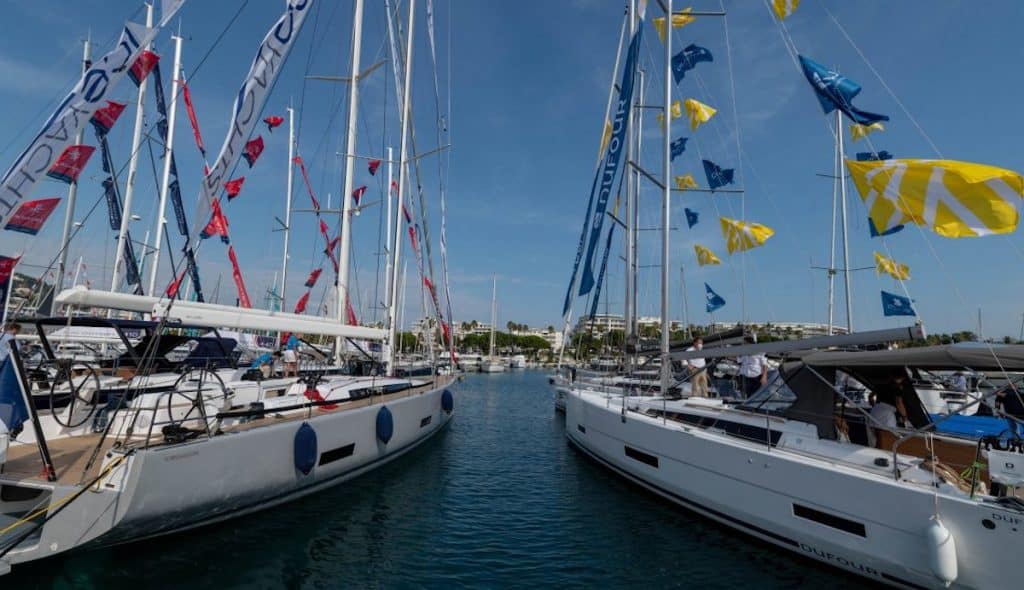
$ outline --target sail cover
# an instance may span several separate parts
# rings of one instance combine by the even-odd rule
[[[125,25],[116,47],[91,65],[68,95],[60,104],[28,146],[19,156],[0,182],[0,222],[5,221],[18,204],[30,196],[34,188],[57,161],[66,148],[72,144],[78,131],[88,124],[95,112],[105,106],[114,89],[121,81],[144,47],[151,42],[158,30],[130,22]]]
[[[201,193],[196,214],[197,226],[210,215],[211,201],[217,198],[222,187],[240,157],[254,129],[261,121],[260,114],[306,18],[313,6],[315,0],[289,0],[285,12],[269,31],[257,50],[256,55],[235,100],[228,132],[220,152],[201,185]]]

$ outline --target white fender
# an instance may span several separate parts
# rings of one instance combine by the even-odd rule
[[[952,534],[944,525],[938,516],[933,516],[925,532],[926,548],[932,573],[948,588],[958,577],[958,570],[955,540]]]

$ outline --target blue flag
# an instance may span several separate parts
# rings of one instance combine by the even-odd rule
[[[689,208],[685,208],[684,210],[689,229],[695,226],[698,222],[699,216],[698,212],[690,210]]]
[[[17,376],[14,367],[14,360],[8,356],[0,366],[0,419],[4,424],[9,432],[15,432],[20,431],[21,425],[29,419],[29,415]]]
[[[703,165],[710,189],[715,189],[733,183],[734,173],[734,169],[723,169],[709,160],[703,160]]]
[[[706,312],[711,313],[725,305],[726,301],[719,295],[706,283],[704,283],[706,292]]]
[[[883,290],[881,293],[881,298],[884,316],[917,316],[913,308],[911,299],[906,297],[887,292]]]
[[[890,235],[902,231],[905,227],[905,225],[901,224],[892,227],[883,232],[879,232],[876,226],[870,216],[868,219],[870,235],[872,238],[877,237]]]
[[[673,76],[677,85],[684,77],[686,72],[696,67],[697,63],[702,62],[713,62],[713,57],[710,51],[705,48],[690,44],[685,48],[674,56],[671,61]]]
[[[815,91],[817,97],[826,115],[838,109],[848,116],[852,120],[863,125],[869,125],[876,122],[889,120],[889,116],[862,111],[853,106],[851,101],[861,90],[861,86],[855,82],[803,56],[799,56],[802,68],[807,79]]]
[[[856,161],[880,161],[892,159],[893,157],[891,153],[885,150],[877,152],[860,152],[856,153]]]
[[[678,156],[685,152],[686,144],[688,138],[682,137],[671,142],[670,146],[671,148],[671,154],[670,161],[672,161]]]

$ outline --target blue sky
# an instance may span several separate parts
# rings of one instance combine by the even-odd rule
[[[439,83],[450,135],[448,243],[456,320],[488,318],[491,273],[498,274],[499,323],[557,324],[590,186],[622,13],[622,3],[592,0],[504,3],[437,0]],[[701,64],[673,89],[673,98],[695,98],[719,109],[715,119],[692,133],[682,118],[673,124],[673,136],[691,137],[687,153],[673,163],[673,174],[693,173],[701,183],[700,156],[734,168],[744,196],[696,194],[673,198],[673,226],[684,228],[683,206],[700,211],[700,225],[672,233],[673,318],[681,314],[679,266],[685,264],[690,320],[704,323],[702,282],[707,281],[728,301],[715,320],[798,321],[825,321],[825,272],[809,268],[827,263],[832,183],[814,174],[832,172],[833,150],[828,121],[784,46],[778,27],[761,1],[726,2],[727,20],[708,17],[675,32],[674,48],[694,43],[711,49],[716,61]],[[1024,52],[1018,37],[1024,10],[1018,2],[883,2],[805,0],[786,24],[798,51],[862,83],[858,107],[891,116],[885,132],[871,137],[874,146],[902,157],[937,157],[933,142],[943,157],[1024,170],[1019,139],[1024,133],[1017,69]],[[987,336],[1018,335],[1024,306],[1018,305],[1024,249],[1021,234],[951,241],[913,228],[882,241],[868,239],[865,209],[850,187],[851,267],[872,266],[872,251],[885,249],[912,269],[907,287],[930,331],[975,329],[980,308]],[[6,169],[76,78],[81,40],[91,31],[97,55],[108,50],[125,18],[141,18],[137,1],[11,3],[9,32],[0,43],[0,160]],[[322,2],[304,31],[264,112],[282,115],[289,101],[302,106],[299,146],[321,202],[341,193],[345,102],[343,86],[302,80],[305,74],[348,75],[351,4]],[[208,151],[216,153],[226,131],[231,102],[260,40],[279,14],[280,2],[249,2],[213,51],[211,47],[242,2],[188,3],[179,15],[185,41],[184,60]],[[248,177],[242,196],[227,206],[233,237],[253,301],[260,303],[280,266],[281,234],[272,231],[284,208],[286,129],[263,134],[267,149]],[[391,73],[383,68],[366,81],[362,95],[358,153],[376,156],[399,141]],[[377,265],[378,207],[355,219],[356,308],[361,318],[371,318]],[[437,147],[434,92],[420,2],[413,90],[418,150]],[[879,290],[900,291],[894,281],[868,270],[854,273],[853,304],[857,329],[904,324],[881,316]],[[101,203],[72,248],[72,257],[84,256],[94,285],[101,284],[114,247]],[[287,299],[292,307],[308,271],[320,263],[314,218],[301,212],[295,217]],[[774,227],[776,234],[763,248],[728,258],[716,217],[741,217]],[[59,236],[63,209],[59,209],[38,238],[0,231],[0,252],[26,251],[29,264],[47,264]],[[201,167],[185,118],[179,116],[177,154],[187,204],[196,196]],[[224,247],[211,241],[203,246],[200,262],[208,295],[221,275],[220,302],[234,299]],[[138,241],[155,218],[156,194],[149,156],[144,152],[137,185]],[[386,58],[383,4],[367,1],[363,64]],[[649,102],[662,94],[662,47],[648,22],[642,54]],[[77,219],[101,196],[98,157],[83,174]],[[422,160],[436,255],[438,178],[436,158]],[[659,125],[647,116],[641,162],[649,170],[660,171]],[[657,314],[657,268],[642,273],[640,313]],[[129,109],[112,134],[115,159],[127,159],[133,114]],[[648,183],[641,194],[642,226],[659,224],[660,196]],[[622,308],[622,262],[609,269],[609,308]],[[697,268],[692,243],[708,245],[724,259],[721,267]],[[658,234],[644,231],[640,248],[642,265],[658,264]],[[356,185],[369,184],[369,201],[379,200],[384,183],[357,165]],[[418,280],[409,278],[407,319],[420,315]],[[171,48],[168,30],[156,42],[169,79]],[[47,181],[34,196],[64,196],[65,186]],[[307,208],[308,200],[297,177],[295,206]],[[127,81],[116,95],[133,103],[134,87]],[[695,9],[718,10],[718,1],[693,1]],[[899,105],[897,97],[928,136],[930,143]],[[849,152],[868,149],[864,141],[847,145]],[[846,29],[856,48],[840,32],[830,14]]]

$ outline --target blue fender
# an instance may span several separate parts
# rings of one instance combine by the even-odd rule
[[[454,406],[454,399],[453,395],[451,391],[447,389],[443,391],[441,399],[441,404],[442,408],[446,413],[451,414],[453,410]]]
[[[294,440],[294,462],[296,469],[300,471],[303,475],[308,475],[312,470],[316,462],[318,452],[317,447],[317,437],[315,431],[308,423],[304,422],[296,432]]]
[[[382,406],[377,414],[376,421],[376,432],[378,440],[386,445],[392,438],[394,431],[394,423],[392,414],[386,406]]]

